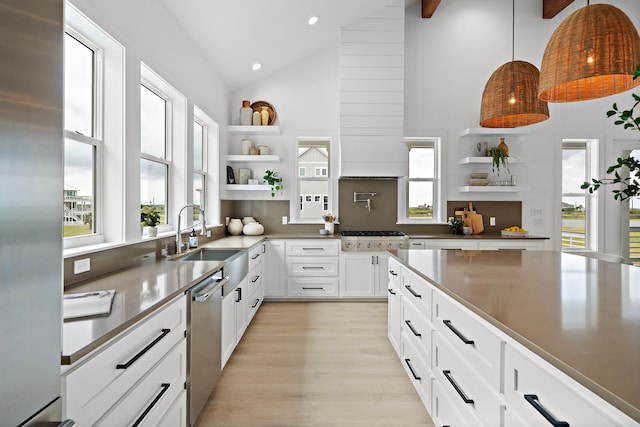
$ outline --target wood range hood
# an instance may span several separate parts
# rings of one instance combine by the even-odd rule
[[[575,0],[542,0],[543,5],[542,10],[542,19],[551,19],[554,17]],[[441,0],[422,0],[422,18],[431,18],[439,5]]]

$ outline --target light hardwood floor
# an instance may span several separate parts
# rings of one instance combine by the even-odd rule
[[[200,416],[196,427],[243,426],[434,426],[406,374],[387,337],[387,302],[268,302],[263,304],[226,366],[215,390]]]

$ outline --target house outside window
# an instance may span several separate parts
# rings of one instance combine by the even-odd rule
[[[330,182],[330,141],[324,140],[313,139],[315,140],[299,140],[297,146],[297,165],[296,170],[298,170],[297,185],[298,194],[300,198],[300,208],[297,214],[297,220],[304,222],[316,221],[321,222],[322,215],[329,212],[330,206],[330,190],[331,186]],[[307,170],[313,171],[313,175],[308,177]]]

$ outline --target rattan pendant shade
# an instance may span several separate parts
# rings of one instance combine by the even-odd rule
[[[519,60],[505,63],[494,72],[486,83],[482,97],[480,113],[480,126],[490,128],[514,128],[539,123],[549,118],[548,104],[538,99],[537,95],[539,79],[539,71],[534,65],[528,62]]]
[[[553,102],[570,102],[600,98],[628,90],[640,84],[640,79],[633,80],[633,71],[640,62],[640,38],[636,29],[630,19],[619,9],[613,6],[604,4],[593,4],[580,9],[568,16],[556,29],[546,47],[541,64],[539,90],[539,98],[544,101]]]

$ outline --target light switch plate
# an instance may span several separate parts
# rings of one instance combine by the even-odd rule
[[[74,261],[74,274],[78,274],[89,271],[90,269],[90,258],[85,258],[78,260]]]
[[[490,226],[494,226],[496,225],[496,221],[495,217],[490,217]]]
[[[283,216],[282,219],[282,224],[285,225],[288,223],[288,218],[287,216]]]

